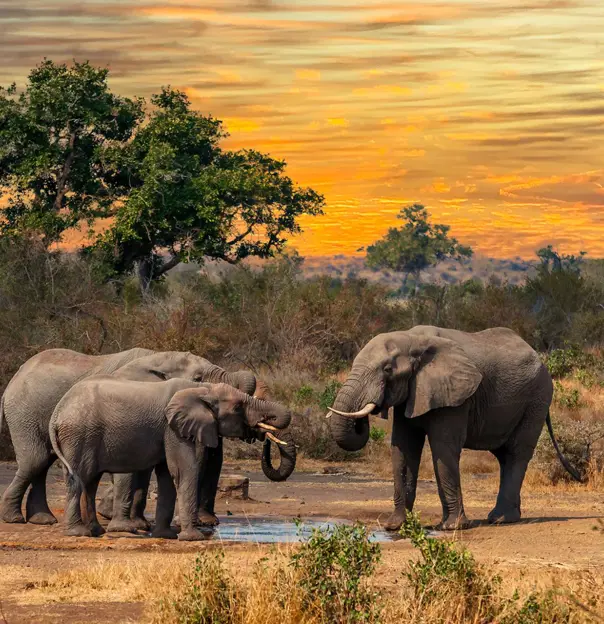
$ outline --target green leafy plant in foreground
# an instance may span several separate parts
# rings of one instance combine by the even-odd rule
[[[311,535],[291,558],[291,563],[299,575],[299,585],[303,593],[303,603],[306,609],[313,612],[320,620],[327,623],[378,622],[381,602],[379,594],[368,589],[366,581],[373,573],[381,557],[381,549],[379,544],[370,542],[368,529],[361,522],[351,526],[340,525],[328,530],[314,529]]]

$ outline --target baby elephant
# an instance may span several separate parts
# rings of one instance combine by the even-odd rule
[[[156,383],[130,381],[107,376],[100,376],[81,381],[66,393],[55,409],[50,422],[49,431],[53,449],[67,470],[67,500],[65,512],[66,534],[73,536],[98,536],[105,533],[96,516],[95,499],[98,484],[103,473],[132,473],[156,467],[158,486],[156,521],[152,537],[173,538],[177,535],[171,528],[176,498],[178,492],[181,530],[177,538],[189,541],[205,539],[198,527],[197,509],[198,486],[204,447],[217,448],[220,437],[239,438],[257,437],[258,432],[285,429],[292,419],[289,410],[282,405],[254,398],[226,384],[197,383],[178,378]],[[83,493],[85,502],[85,524],[82,518],[80,504]]]

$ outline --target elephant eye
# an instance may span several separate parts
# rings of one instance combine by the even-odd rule
[[[383,369],[383,370],[387,375],[391,375],[393,372],[393,368],[391,364],[386,364]]]

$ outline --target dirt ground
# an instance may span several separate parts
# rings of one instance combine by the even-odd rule
[[[105,598],[80,596],[75,599],[40,598],[33,586],[59,571],[86,569],[104,562],[170,565],[170,555],[192,555],[200,549],[221,545],[216,539],[198,543],[156,540],[145,536],[107,535],[100,538],[72,538],[64,536],[60,525],[45,527],[0,524],[0,621],[10,624],[31,623],[112,623],[140,621],[145,605],[140,601],[125,601],[109,592]],[[468,516],[476,521],[474,528],[457,534],[457,538],[468,546],[477,558],[501,569],[540,579],[557,571],[604,573],[604,533],[593,530],[599,519],[604,518],[604,494],[577,487],[526,487],[523,493],[523,521],[516,525],[493,527],[483,521],[494,504],[498,478],[493,474],[463,476],[464,500]],[[340,474],[323,474],[326,464],[307,462],[285,483],[270,483],[260,471],[257,462],[226,462],[223,474],[244,474],[250,478],[250,501],[234,497],[218,499],[217,508],[218,518],[245,517],[253,524],[255,518],[323,518],[360,519],[377,529],[391,512],[392,486],[389,480],[371,476],[369,464],[346,463],[336,466]],[[386,581],[395,582],[412,553],[412,548],[406,540],[394,540],[383,543],[384,563],[380,571]],[[425,523],[436,523],[440,517],[440,506],[435,481],[424,478],[419,484],[416,508]],[[49,496],[51,507],[58,517],[62,515],[64,491],[60,469],[54,467],[49,478]],[[227,552],[242,560],[257,558],[268,548],[260,544],[223,542]],[[0,495],[16,470],[14,464],[0,464]],[[148,510],[151,518],[154,506],[151,502]]]

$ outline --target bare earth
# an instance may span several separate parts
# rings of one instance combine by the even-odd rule
[[[99,539],[63,537],[61,527],[0,524],[0,622],[21,623],[138,622],[143,617],[143,602],[125,602],[110,594],[104,599],[82,597],[75,602],[32,600],[33,586],[59,570],[85,569],[103,562],[162,562],[162,554],[192,555],[200,549],[221,545],[218,541],[187,543],[152,539],[146,536],[107,535]],[[604,569],[604,533],[594,531],[594,527],[604,516],[604,494],[575,487],[524,488],[523,497],[523,522],[516,525],[493,527],[483,523],[494,503],[498,477],[490,475],[464,475],[465,506],[468,516],[477,521],[475,528],[458,534],[457,538],[467,544],[478,559],[492,564],[505,572],[521,573],[541,581],[557,571],[602,573]],[[339,465],[344,474],[322,474],[325,464],[308,462],[285,483],[271,483],[258,470],[258,462],[238,462],[225,464],[224,474],[244,474],[250,478],[250,500],[244,501],[237,497],[221,498],[216,506],[219,517],[247,517],[253,525],[254,518],[323,518],[360,519],[377,529],[391,511],[392,487],[390,481],[372,476],[366,463]],[[414,550],[406,540],[384,542],[384,562],[380,571],[385,582],[395,583]],[[420,482],[416,508],[425,523],[436,523],[440,517],[440,505],[434,480],[425,479]],[[61,472],[55,465],[49,479],[49,496],[52,509],[58,517],[62,516],[64,491]],[[242,560],[258,558],[268,547],[255,544],[225,543],[226,550]],[[13,464],[0,464],[0,495],[16,470]]]

